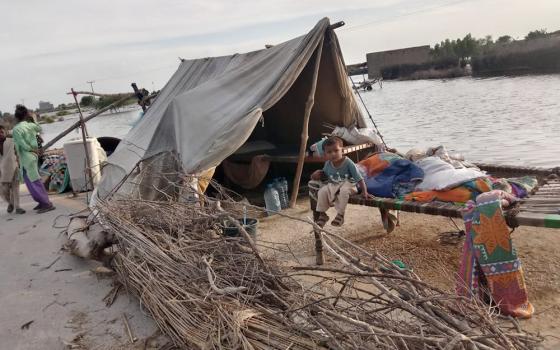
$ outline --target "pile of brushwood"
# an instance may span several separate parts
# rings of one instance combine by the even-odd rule
[[[292,266],[270,258],[239,225],[240,237],[224,237],[220,228],[224,222],[243,216],[243,205],[208,198],[188,203],[114,199],[98,202],[99,220],[117,239],[117,253],[113,262],[121,282],[138,297],[162,330],[179,346],[188,349],[529,349],[537,348],[542,340],[539,336],[523,331],[515,320],[500,317],[495,308],[439,290],[421,281],[413,272],[399,268],[379,254],[365,250],[336,234],[321,229],[324,247],[331,257],[328,266]],[[316,228],[310,220],[310,234]]]

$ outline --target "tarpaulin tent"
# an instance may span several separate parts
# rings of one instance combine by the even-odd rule
[[[169,173],[174,169],[189,174],[199,173],[217,165],[241,147],[251,135],[257,133],[263,138],[275,144],[295,145],[301,151],[305,151],[308,135],[311,140],[320,139],[327,123],[332,125],[366,127],[365,121],[359,109],[347,79],[346,69],[333,25],[324,17],[308,34],[262,50],[228,56],[184,60],[141,120],[128,134],[109,158],[101,181],[97,188],[97,196],[104,198],[119,185],[119,192],[132,192],[132,183],[142,198],[156,198],[153,183],[173,180],[168,178],[154,178],[155,174]],[[302,163],[295,175],[300,176]],[[265,124],[261,128],[261,117]]]

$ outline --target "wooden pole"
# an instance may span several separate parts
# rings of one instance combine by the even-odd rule
[[[95,189],[94,188],[91,166],[89,151],[87,145],[87,133],[85,127],[85,123],[81,109],[79,103],[77,99],[77,94],[72,87],[71,91],[75,101],[79,113],[81,130],[86,161],[86,169],[87,169],[86,173],[89,178],[89,182],[91,186],[91,190]]]
[[[308,137],[308,131],[310,115],[314,102],[314,97],[316,89],[321,58],[324,38],[322,38],[316,50],[312,84],[309,95],[306,102],[304,114],[304,118],[302,130],[300,147],[298,161],[295,175],[290,203],[291,208],[295,207],[297,199],[301,177],[303,169]]]
[[[84,123],[105,112],[116,106],[120,105],[120,104],[134,96],[134,94],[130,94],[126,95],[123,95],[123,98],[110,105],[103,108],[84,118],[83,123]],[[50,141],[42,147],[42,150],[45,150],[49,148],[69,133],[80,126],[82,124],[82,119],[72,125]],[[77,95],[81,92],[76,92]]]

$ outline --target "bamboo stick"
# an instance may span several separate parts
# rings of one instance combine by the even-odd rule
[[[86,176],[89,180],[90,185],[93,192],[94,187],[93,180],[92,165],[90,159],[89,151],[87,145],[87,134],[86,127],[81,109],[81,108],[77,99],[77,94],[72,87],[71,92],[75,101],[79,113],[81,133],[82,135],[82,140],[84,148],[86,163]]]
[[[300,148],[296,172],[293,184],[292,194],[290,202],[290,206],[291,208],[295,207],[299,190],[299,187],[304,164],[306,149],[308,138],[308,130],[311,111],[314,104],[314,97],[316,89],[320,64],[321,60],[324,38],[322,38],[317,48],[315,56],[315,62],[313,74],[313,78],[308,98],[305,107],[303,124],[301,138]]]

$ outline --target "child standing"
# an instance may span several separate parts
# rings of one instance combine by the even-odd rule
[[[317,224],[322,227],[326,224],[329,218],[326,212],[328,208],[334,206],[337,212],[335,219],[330,224],[334,226],[341,226],[344,222],[344,217],[345,211],[350,195],[357,193],[356,184],[358,184],[365,199],[368,198],[367,189],[363,178],[357,169],[353,161],[342,154],[343,141],[337,137],[331,137],[323,142],[322,147],[326,157],[328,159],[322,170],[318,170],[313,173],[311,177],[314,180],[319,180],[323,177],[328,178],[328,184],[321,187],[318,193],[317,205],[316,210],[319,214]]]
[[[19,176],[17,160],[13,141],[12,137],[8,137],[7,129],[4,126],[0,125],[0,197],[4,198],[8,203],[7,212],[10,213],[14,211],[18,214],[23,214],[26,212],[20,207],[19,192]]]

